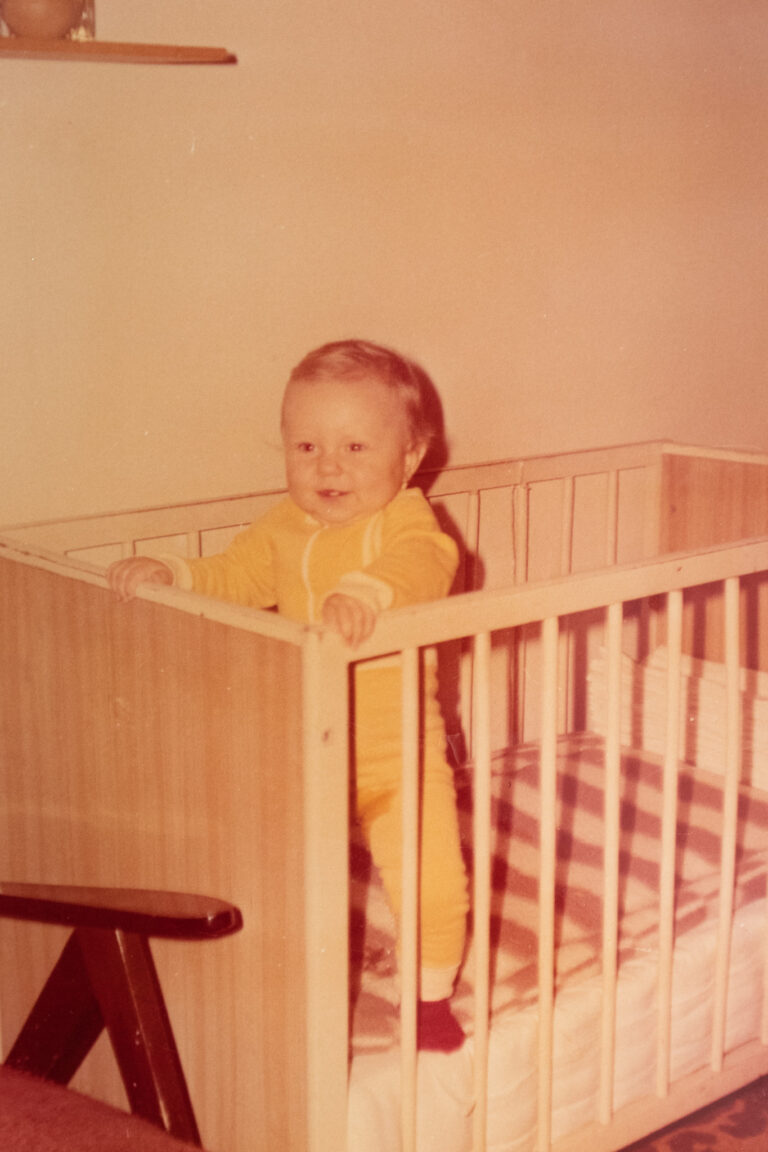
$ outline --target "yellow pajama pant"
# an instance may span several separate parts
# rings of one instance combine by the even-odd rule
[[[453,772],[446,759],[444,726],[436,696],[436,669],[426,658],[423,681],[421,759],[420,952],[422,999],[440,999],[449,995],[464,952],[468,901],[466,874],[461,851]],[[397,921],[400,917],[402,852],[402,716],[400,667],[376,662],[356,669],[353,716],[354,787],[356,812]]]

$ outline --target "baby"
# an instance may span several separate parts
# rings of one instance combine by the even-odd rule
[[[288,496],[235,538],[221,555],[198,559],[135,557],[112,564],[107,577],[120,599],[129,599],[143,581],[170,584],[261,609],[273,606],[290,618],[328,626],[354,647],[371,635],[380,611],[447,595],[457,567],[457,545],[441,531],[421,491],[407,486],[423,458],[433,434],[428,413],[427,382],[417,366],[387,348],[361,341],[340,341],[310,352],[291,373],[283,398],[282,417]],[[445,733],[437,700],[435,663],[426,657],[423,709],[420,907],[421,934],[418,1039],[420,1048],[449,1051],[461,1045],[465,1036],[449,1007],[464,948],[468,902],[466,878],[460,846],[453,776],[445,756]],[[359,664],[355,670],[353,764],[356,812],[396,917],[401,905],[401,715],[399,662],[393,660]]]

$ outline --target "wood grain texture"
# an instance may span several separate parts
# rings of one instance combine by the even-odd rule
[[[9,880],[165,888],[224,896],[242,908],[245,927],[235,938],[201,944],[158,942],[154,949],[203,1135],[211,1149],[304,1146],[305,1000],[302,738],[300,652],[294,647],[142,600],[119,606],[110,592],[6,559],[0,563],[0,626],[4,656],[0,678],[0,728],[3,740],[0,875]],[[40,986],[61,937],[38,949],[41,931],[22,924],[4,929],[2,954],[3,1020],[6,1044]],[[102,1073],[91,1069],[95,1087]]]
[[[766,461],[671,452],[663,457],[661,495],[660,551],[665,552],[686,552],[768,535],[768,468]],[[724,660],[723,602],[721,586],[707,585],[687,593],[684,620],[684,649],[695,656],[716,661]],[[755,627],[755,622],[764,620],[768,611],[768,578],[763,574],[755,574],[742,581],[740,645],[744,665],[751,668],[768,669],[768,629]]]

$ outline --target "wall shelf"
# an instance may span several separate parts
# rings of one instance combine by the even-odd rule
[[[0,58],[37,59],[68,61],[85,61],[118,63],[193,64],[232,64],[237,62],[237,57],[226,49],[213,47],[142,44],[92,40],[59,39],[55,40],[5,36],[0,36]]]

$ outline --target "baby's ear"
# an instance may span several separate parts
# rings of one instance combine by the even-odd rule
[[[418,469],[425,455],[428,444],[424,441],[420,441],[410,446],[405,455],[405,473],[404,480],[405,484],[409,483],[411,479]]]

